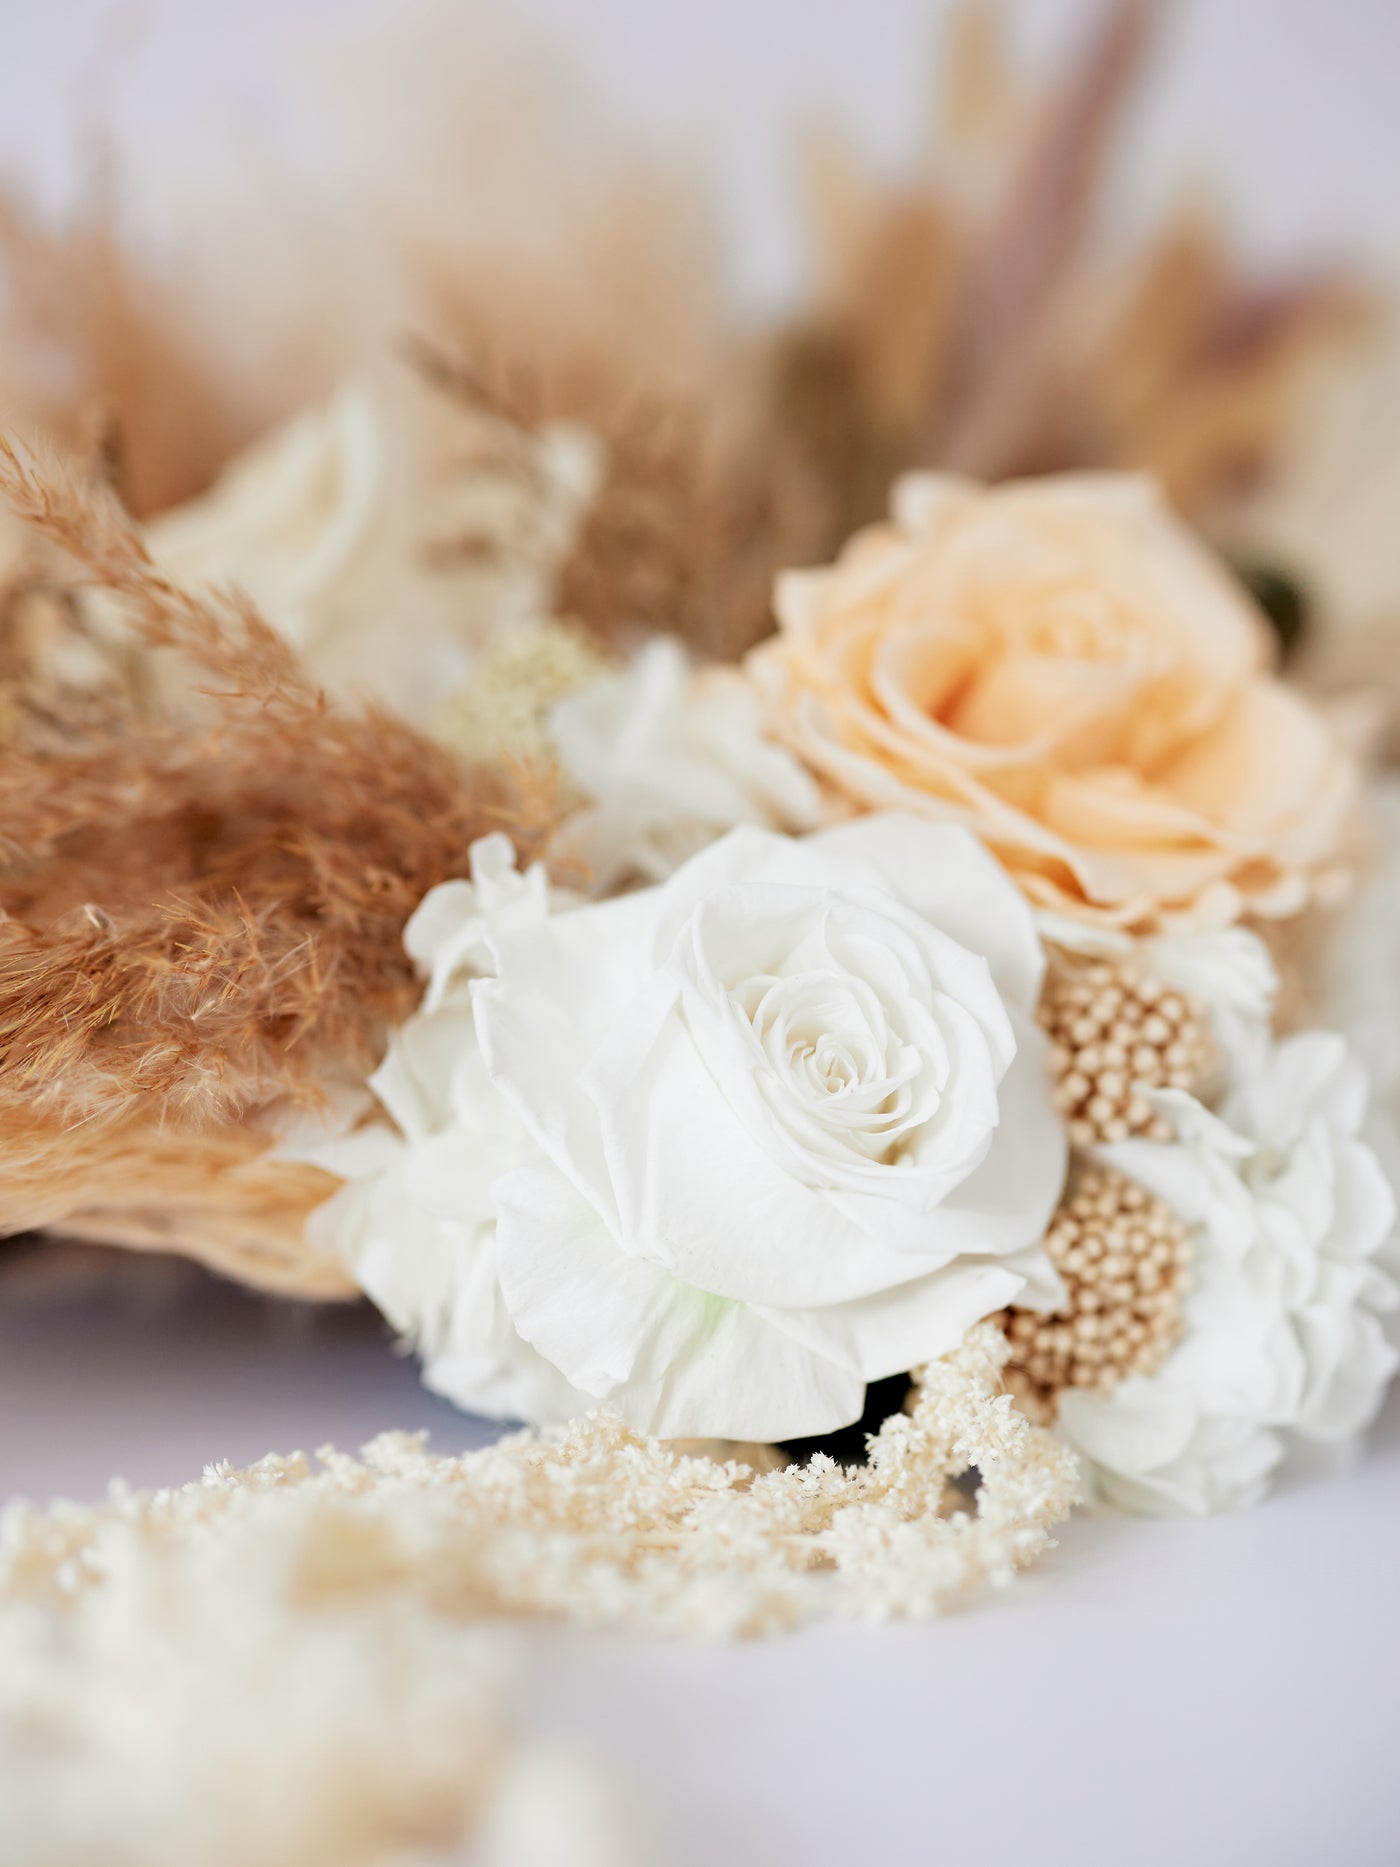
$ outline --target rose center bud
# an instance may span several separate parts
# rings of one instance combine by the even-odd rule
[[[783,975],[764,974],[745,980],[731,995],[757,1042],[763,1065],[758,1076],[759,1088],[776,1114],[873,1163],[896,1160],[911,1126],[932,1120],[938,1109],[948,1058],[941,1044],[932,1060],[897,1029],[892,1012],[870,981],[828,969],[811,969]]]

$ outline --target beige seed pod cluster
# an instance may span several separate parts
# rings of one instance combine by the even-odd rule
[[[1069,1386],[1108,1390],[1126,1376],[1155,1373],[1180,1336],[1191,1249],[1185,1225],[1168,1207],[1139,1184],[1110,1168],[1086,1167],[1077,1174],[1045,1237],[1046,1250],[1068,1289],[1067,1304],[1051,1314],[1011,1308],[1001,1318],[1012,1352],[1006,1380],[1014,1393],[1031,1403],[1034,1417],[1053,1417],[1057,1393]]]
[[[1166,1142],[1171,1136],[1169,1125],[1144,1092],[1171,1087],[1202,1095],[1219,1067],[1208,1016],[1197,1001],[1162,984],[1147,972],[1098,960],[1049,973],[1037,1015],[1049,1038],[1055,1102],[1065,1120],[1072,1144],[1083,1147],[1140,1138]]]

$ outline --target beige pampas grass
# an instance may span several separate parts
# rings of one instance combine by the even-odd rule
[[[99,706],[50,709],[38,668],[22,669],[9,687],[10,723],[0,770],[0,1232],[43,1223],[144,1247],[162,1241],[260,1283],[322,1295],[345,1286],[300,1245],[300,1219],[328,1180],[259,1158],[293,1110],[321,1106],[339,1085],[360,1083],[377,1058],[384,1031],[410,1011],[418,990],[402,945],[402,926],[429,886],[463,871],[471,841],[502,826],[528,851],[549,817],[546,780],[516,785],[502,772],[466,767],[389,715],[329,708],[284,642],[236,595],[187,591],[163,577],[110,497],[0,443],[0,488],[47,542],[123,606],[142,651],[180,663],[197,706],[167,706],[153,689],[114,680]]]

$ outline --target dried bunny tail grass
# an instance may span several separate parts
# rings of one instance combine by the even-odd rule
[[[609,462],[603,484],[585,516],[576,546],[561,570],[556,601],[562,613],[577,617],[605,640],[649,628],[677,634],[701,655],[734,661],[772,629],[771,591],[780,570],[819,555],[829,529],[827,504],[792,450],[744,421],[729,422],[693,398],[628,400],[600,424]]]
[[[135,510],[146,512],[177,502],[207,483],[244,437],[224,401],[216,374],[201,367],[187,349],[182,305],[140,266],[124,242],[110,197],[92,200],[64,227],[54,228],[13,190],[0,189],[0,273],[4,289],[0,328],[0,394],[9,410],[40,426],[64,452],[82,457],[98,423],[107,430],[107,445],[119,451],[120,490]]]
[[[196,592],[182,587],[160,572],[140,534],[105,487],[84,482],[54,455],[24,451],[0,434],[0,490],[14,511],[56,548],[77,561],[91,584],[127,601],[134,629],[148,648],[177,650],[227,695],[265,708],[279,704],[295,713],[320,712],[325,704],[293,651],[238,591]]]
[[[363,1463],[327,1450],[315,1471],[302,1456],[265,1459],[244,1473],[220,1467],[181,1491],[141,1495],[118,1491],[97,1508],[11,1509],[0,1535],[0,1602],[53,1604],[105,1586],[112,1548],[126,1543],[149,1553],[233,1541],[248,1550],[295,1527],[305,1553],[296,1591],[309,1612],[327,1598],[366,1609],[395,1597],[430,1603],[451,1622],[507,1615],[716,1639],[769,1634],[816,1619],[924,1617],[1006,1582],[1050,1545],[1049,1529],[1069,1514],[1078,1493],[1074,1455],[1020,1414],[1000,1387],[1007,1345],[996,1328],[980,1324],[954,1353],[920,1372],[910,1414],[891,1417],[871,1442],[868,1466],[841,1468],[825,1457],[761,1474],[636,1437],[607,1412],[543,1433],[522,1433],[460,1458],[433,1457],[419,1438],[389,1433],[367,1447]],[[974,1467],[981,1477],[974,1508],[951,1483]]]

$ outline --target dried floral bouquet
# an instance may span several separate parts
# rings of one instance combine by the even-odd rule
[[[7,284],[0,573],[0,1227],[180,1253],[289,1297],[370,1297],[454,1402],[534,1429],[459,1461],[388,1436],[356,1461],[278,1462],[95,1512],[11,1513],[0,1558],[0,1621],[37,1601],[67,1625],[74,1755],[106,1754],[76,1708],[109,1646],[86,1592],[200,1560],[228,1579],[249,1539],[271,1553],[246,1592],[249,1623],[270,1639],[338,1540],[356,1600],[403,1596],[448,1627],[501,1612],[734,1635],[828,1614],[920,1615],[1032,1561],[1079,1496],[1142,1513],[1204,1512],[1249,1502],[1301,1460],[1357,1440],[1392,1377],[1400,1061],[1400,823],[1380,763],[1400,588],[1362,527],[1330,551],[1340,485],[1377,485],[1395,461],[1344,443],[1348,407],[1388,369],[1388,310],[1360,277],[1250,278],[1196,209],[1125,258],[1094,213],[1153,10],[1126,3],[1049,94],[1031,93],[1004,59],[991,12],[969,10],[951,39],[935,157],[907,185],[882,189],[834,142],[811,151],[817,284],[790,319],[759,332],[725,306],[701,213],[677,185],[619,156],[542,172],[482,106],[459,159],[490,182],[438,224],[407,175],[398,206],[328,222],[325,299],[241,332],[248,382],[220,364],[229,313],[146,266],[101,214],[56,237],[11,198],[0,221]],[[1,1714],[22,1724],[56,1661],[28,1624]],[[482,1819],[476,1793],[448,1800],[444,1836]]]

